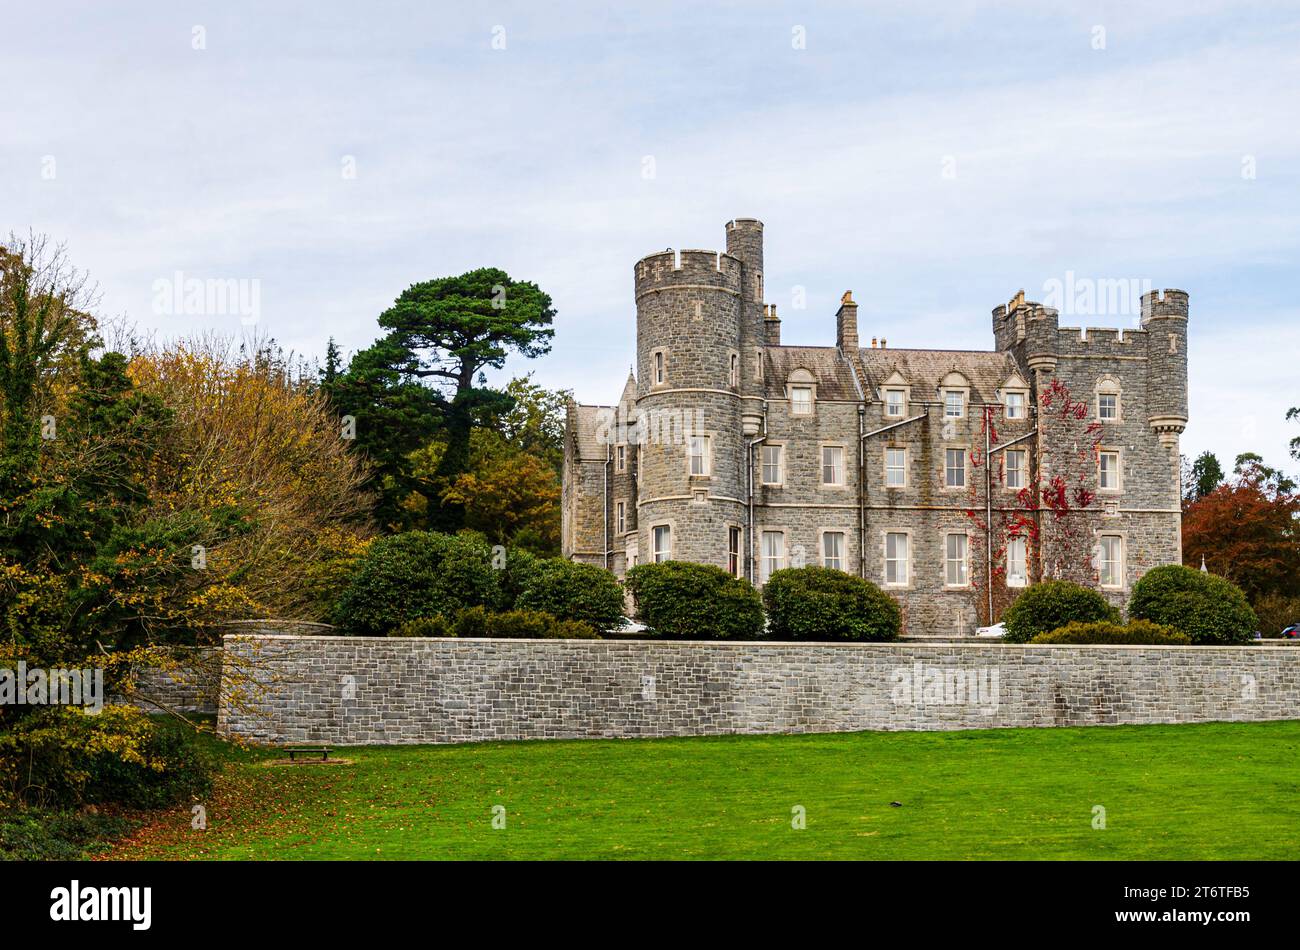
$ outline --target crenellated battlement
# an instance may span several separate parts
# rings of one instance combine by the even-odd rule
[[[636,293],[680,287],[704,286],[734,293],[740,293],[742,266],[738,259],[724,252],[701,249],[685,249],[680,251],[668,250],[645,256],[634,267]]]
[[[1149,291],[1141,296],[1141,314],[1143,322],[1158,318],[1187,318],[1189,313],[1189,296],[1187,292],[1179,289],[1166,289],[1162,291]]]
[[[1058,347],[1061,356],[1087,356],[1146,357],[1149,333],[1145,329],[1105,327],[1061,327],[1058,336]]]

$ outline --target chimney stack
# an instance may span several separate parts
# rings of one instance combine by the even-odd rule
[[[777,315],[777,308],[775,304],[765,305],[764,334],[764,341],[766,345],[779,346],[781,342],[780,337],[780,321]]]
[[[857,321],[857,305],[852,298],[851,289],[842,295],[841,303],[836,315],[837,325],[837,347],[846,355],[858,349],[859,343]]]

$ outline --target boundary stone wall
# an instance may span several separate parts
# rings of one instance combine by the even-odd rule
[[[230,700],[224,677],[218,729],[227,734],[273,743],[400,744],[515,740],[1022,727],[1300,719],[1300,649],[1279,646],[1203,647],[892,643],[858,644],[386,638],[255,635],[228,635],[225,661],[242,671],[237,701]]]

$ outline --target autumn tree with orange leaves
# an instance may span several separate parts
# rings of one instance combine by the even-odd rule
[[[1199,567],[1203,557],[1208,571],[1224,576],[1242,588],[1253,602],[1267,595],[1300,596],[1300,496],[1259,465],[1246,465],[1234,479],[1187,506],[1183,516],[1183,557],[1186,564]]]

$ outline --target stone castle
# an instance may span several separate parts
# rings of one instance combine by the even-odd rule
[[[623,572],[641,562],[679,560],[713,564],[760,585],[777,569],[815,563],[863,576],[898,598],[910,635],[969,635],[979,623],[993,623],[1021,588],[1042,578],[1065,577],[1095,586],[1119,606],[1146,569],[1181,560],[1178,440],[1187,422],[1187,294],[1176,289],[1141,295],[1141,329],[1061,328],[1056,310],[1017,296],[992,311],[993,351],[890,349],[884,339],[859,342],[857,304],[846,291],[836,314],[835,346],[783,346],[776,307],[763,302],[763,224],[743,217],[726,224],[726,252],[668,249],[636,263],[637,363],[616,406],[569,405],[565,442],[562,543],[564,556]]]

